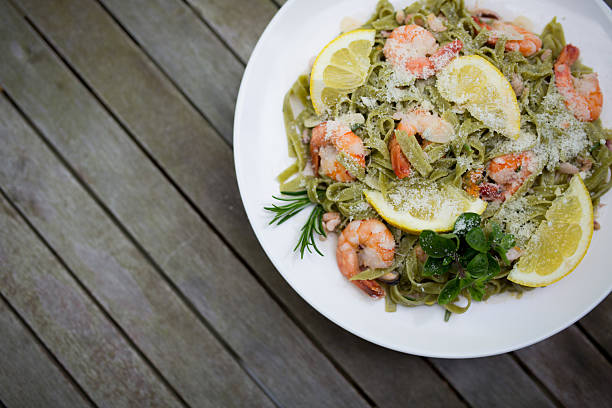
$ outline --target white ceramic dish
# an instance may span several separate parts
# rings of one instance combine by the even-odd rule
[[[262,209],[272,202],[271,196],[278,193],[277,174],[293,161],[286,156],[287,148],[281,109],[283,97],[298,75],[305,72],[311,60],[325,44],[338,35],[341,18],[348,16],[365,21],[375,8],[376,0],[290,0],[277,14],[263,33],[250,59],[243,78],[236,107],[234,131],[234,152],[238,183],[249,220],[263,248],[275,266],[296,292],[326,317],[352,333],[377,344],[402,352],[433,357],[459,358],[485,356],[511,351],[540,341],[567,327],[587,313],[611,292],[612,284],[612,266],[608,259],[612,234],[612,213],[604,209],[600,218],[602,229],[595,233],[588,253],[580,265],[572,274],[549,287],[528,292],[520,300],[508,295],[496,296],[486,302],[475,303],[466,314],[453,316],[447,324],[443,320],[444,311],[441,307],[398,308],[397,313],[385,313],[383,300],[374,302],[339,274],[335,258],[335,238],[319,243],[320,248],[326,256],[308,255],[302,261],[293,249],[299,235],[299,229],[307,216],[305,212],[279,227],[267,225],[271,216]],[[584,61],[598,72],[605,99],[602,120],[608,126],[612,126],[612,106],[608,101],[612,95],[612,14],[603,1],[544,0],[482,1],[477,5],[499,11],[506,20],[528,15],[537,33],[555,15],[564,25],[567,40],[580,48]],[[393,2],[396,7],[411,4],[410,0]]]

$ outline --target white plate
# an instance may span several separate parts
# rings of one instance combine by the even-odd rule
[[[567,327],[580,318],[606,297],[612,287],[612,273],[609,258],[612,239],[612,214],[604,209],[600,222],[603,228],[595,233],[590,249],[577,270],[556,284],[529,292],[520,299],[507,295],[495,296],[486,302],[475,302],[466,314],[453,316],[447,324],[443,320],[444,313],[441,307],[398,308],[397,313],[385,313],[383,300],[373,301],[342,277],[336,265],[334,238],[318,244],[325,256],[307,255],[302,261],[293,249],[299,235],[299,229],[307,217],[305,212],[279,227],[269,226],[270,216],[262,208],[272,202],[272,195],[278,193],[277,174],[293,162],[287,156],[287,147],[281,109],[284,95],[299,74],[305,73],[312,58],[339,33],[342,17],[349,16],[365,21],[375,8],[376,0],[293,0],[284,5],[267,27],[254,50],[244,74],[236,107],[234,130],[234,149],[237,178],[244,205],[252,226],[263,248],[275,266],[296,292],[326,317],[352,333],[377,344],[402,352],[427,356],[454,358],[486,356],[515,350],[546,338]],[[602,1],[547,0],[482,1],[478,5],[500,12],[508,20],[520,15],[529,16],[537,33],[555,14],[563,24],[567,40],[580,48],[584,62],[598,71],[604,95],[612,95],[612,19],[611,12]],[[607,102],[602,117],[603,123],[612,126],[612,109]],[[394,6],[405,6],[412,1],[395,1]]]

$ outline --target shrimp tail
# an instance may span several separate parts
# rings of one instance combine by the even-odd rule
[[[395,174],[400,179],[410,176],[411,172],[411,164],[403,153],[395,135],[394,135],[389,143],[389,148],[391,159],[392,166]]]
[[[463,47],[463,41],[457,39],[445,45],[435,52],[429,59],[433,65],[434,71],[438,71],[443,68],[447,65],[455,58],[456,58]]]
[[[357,252],[348,250],[346,245],[339,245],[337,248],[337,262],[339,269],[344,276],[349,279],[359,272],[359,262]],[[377,282],[370,280],[353,280],[351,282],[371,297],[375,298],[379,298],[385,295],[384,289]]]
[[[555,65],[556,68],[558,64],[559,65],[567,65],[569,69],[579,58],[580,52],[578,48],[568,43],[561,52]]]
[[[385,292],[381,285],[375,281],[369,280],[360,280],[351,282],[353,283],[369,296],[373,298],[380,298],[385,296]]]

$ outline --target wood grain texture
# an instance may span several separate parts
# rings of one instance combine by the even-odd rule
[[[0,67],[0,84],[57,149],[72,165],[79,176],[107,206],[193,304],[233,349],[253,376],[283,405],[360,406],[367,405],[350,385],[289,319],[210,228],[185,201],[104,110],[36,36],[17,18],[5,2],[0,2],[0,51],[6,57]]]
[[[240,367],[232,357],[179,298],[142,255],[80,186],[4,98],[0,98],[0,132],[3,136],[0,146],[0,184],[11,201],[15,204],[59,255],[71,270],[172,385],[190,405],[199,407],[244,406],[244,400],[261,407],[273,405],[265,395]]]
[[[4,198],[0,196],[0,248],[0,291],[96,404],[102,407],[131,407],[135,406],[178,407],[182,406],[172,393],[159,379],[67,273],[60,263],[25,224]]]
[[[248,222],[242,208],[234,177],[230,150],[198,114],[166,80],[136,47],[90,2],[56,2],[52,5],[28,0],[21,3],[34,23],[49,36],[50,40],[125,125],[183,189],[187,191],[205,214],[256,268],[269,284],[272,280],[274,293],[282,293],[283,299],[316,336],[333,358],[341,363],[376,402],[384,406],[400,406],[406,402],[431,401],[432,406],[458,406],[460,402],[450,389],[422,359],[388,351],[355,337],[336,326],[316,312],[295,294],[273,268],[261,250],[250,228],[244,231]],[[414,384],[409,393],[388,392],[387,388],[381,387],[378,378],[393,376],[395,381]],[[110,69],[103,61],[112,60],[114,69]],[[403,369],[389,370],[390,365],[396,365]],[[123,72],[119,78],[113,72]]]
[[[597,306],[588,314],[584,318],[580,320],[580,323],[583,327],[600,347],[605,350],[609,359],[612,354],[612,295],[608,295],[608,297]]]
[[[151,56],[173,79],[196,106],[203,112],[213,125],[230,144],[232,140],[232,127],[235,102],[244,67],[192,10],[180,0],[100,0]]]
[[[223,226],[224,230],[231,230],[230,237],[241,242],[253,244],[256,240],[250,228],[245,228],[246,217],[240,200],[234,173],[232,152],[210,125],[190,104],[165,77],[141,50],[125,34],[95,1],[52,1],[27,0],[19,3],[31,20],[47,35],[49,40],[96,92],[113,113],[138,139],[143,148],[157,160],[181,188],[187,187],[198,194],[195,198],[207,209],[207,216]],[[261,253],[258,244],[252,248],[254,252]]]
[[[470,406],[488,408],[501,407],[554,407],[555,405],[524,372],[522,368],[507,354],[497,356],[473,359],[431,359],[432,362],[452,384],[467,401]]]
[[[79,389],[56,363],[49,354],[28,329],[10,309],[1,297],[0,300],[0,353],[2,360],[0,366],[0,407],[3,400],[9,407],[57,407],[61,406],[66,408],[91,407],[92,405],[81,393]],[[5,261],[0,258],[0,265]]]
[[[609,406],[612,399],[612,388],[609,383],[612,378],[612,366],[596,349],[574,325],[554,336],[529,347],[520,350],[515,353],[528,368],[539,378],[561,403],[569,407],[598,407]]]
[[[278,9],[276,5],[270,0],[186,0],[216,32],[222,39],[240,58],[243,63],[247,61],[255,45],[263,31]]]

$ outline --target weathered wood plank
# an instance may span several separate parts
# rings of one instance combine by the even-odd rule
[[[216,339],[179,298],[144,257],[93,201],[4,98],[0,98],[0,132],[3,136],[0,146],[0,184],[9,198],[22,212],[85,286],[188,403],[197,407],[240,406],[247,400],[258,406],[271,406],[271,402]]]
[[[268,0],[186,0],[222,38],[225,43],[240,57],[243,63],[247,61],[253,49],[261,34],[278,9],[274,3]]]
[[[35,8],[30,0],[21,2],[29,16],[86,81],[92,86],[104,101],[131,131],[138,135],[141,143],[189,193],[203,211],[250,262],[256,265],[258,271],[283,299],[316,336],[333,358],[342,364],[380,406],[400,406],[407,402],[432,401],[432,406],[457,406],[460,402],[450,389],[422,359],[388,351],[355,337],[336,326],[316,312],[295,294],[273,268],[261,250],[250,228],[244,231],[248,222],[242,208],[234,177],[230,149],[216,136],[211,128],[113,24],[88,2],[37,3]],[[409,393],[390,392],[377,380],[391,375],[395,377],[395,383],[410,383],[414,385]],[[402,370],[390,370],[389,366],[401,366]],[[172,143],[168,143],[168,135],[172,135]],[[117,71],[122,72],[121,76],[113,75]],[[114,54],[122,57],[113,59]]]
[[[612,388],[609,383],[612,378],[612,367],[596,349],[574,325],[560,333],[546,340],[515,352],[521,360],[546,386],[563,404],[569,407],[596,407],[609,406],[612,399]]]
[[[477,407],[554,407],[555,405],[524,372],[522,368],[507,354],[497,356],[473,359],[431,359],[432,362],[464,397],[470,406]]]
[[[0,366],[0,407],[3,401],[11,407],[47,407],[61,406],[67,408],[93,406],[67,375],[57,364],[29,330],[10,309],[0,296],[0,352],[2,359]],[[0,259],[0,263],[5,262]]]
[[[294,293],[289,306],[320,342],[376,404],[381,407],[401,407],[426,405],[430,407],[464,407],[465,405],[444,380],[439,377],[423,358],[397,352],[375,345],[352,334],[333,324]],[[293,293],[290,288],[281,287],[284,293]]]
[[[283,405],[337,406],[341,405],[366,406],[365,402],[333,366],[289,319],[227,247],[177,192],[108,114],[30,29],[15,17],[3,0],[0,7],[0,52],[6,55],[0,67],[0,82],[10,96],[74,168],[76,172],[149,254],[237,354],[251,374]]]
[[[208,217],[222,223],[224,230],[230,228],[230,237],[246,242],[257,243],[250,228],[245,229],[246,216],[240,201],[234,173],[232,152],[213,129],[139,49],[111,19],[95,1],[49,1],[28,0],[20,2],[20,6],[78,72],[95,90],[120,121],[139,137],[139,141],[147,151],[159,160],[181,187],[189,186],[192,192],[197,186],[197,200],[205,205]],[[261,253],[259,246],[255,244],[251,250]]]
[[[605,350],[609,358],[612,354],[612,295],[610,295],[604,300],[598,306],[580,321],[580,323],[583,327],[596,342],[601,347]]]
[[[205,115],[228,142],[232,142],[232,127],[235,102],[244,67],[213,33],[186,4],[179,0],[101,0],[105,5],[138,42],[181,88],[182,90]]]
[[[0,255],[0,292],[7,299],[97,405],[104,407],[160,406],[179,407],[183,406],[131,347],[118,331],[74,281],[58,261],[26,225],[4,197],[0,196]]]

